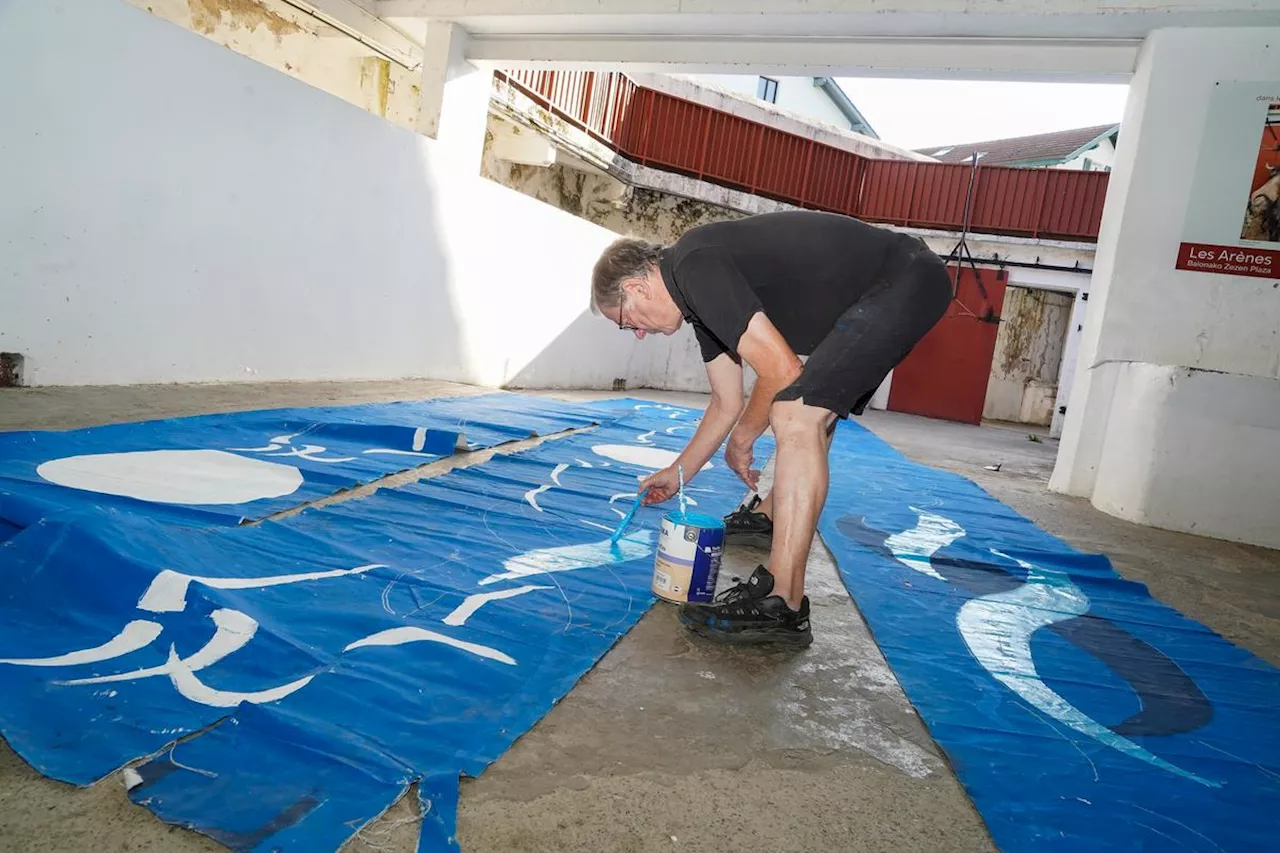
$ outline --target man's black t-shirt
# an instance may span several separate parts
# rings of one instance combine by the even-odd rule
[[[685,318],[694,325],[705,362],[727,352],[738,362],[737,345],[755,312],[763,311],[797,355],[808,355],[826,335],[843,312],[881,283],[885,264],[913,238],[842,215],[815,211],[784,211],[694,227],[663,252],[660,269],[665,285]]]

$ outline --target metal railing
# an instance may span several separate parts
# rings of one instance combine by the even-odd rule
[[[619,72],[559,71],[512,71],[501,75],[512,85],[553,112],[639,164],[679,173],[806,208],[840,212],[869,221],[902,226],[951,230],[963,229],[971,165],[874,159],[639,85]],[[1109,178],[1105,172],[978,165],[974,178],[970,230],[987,233],[1096,242]]]

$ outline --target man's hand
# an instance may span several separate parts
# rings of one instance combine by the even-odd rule
[[[648,506],[664,502],[676,494],[679,488],[679,472],[677,467],[673,465],[654,473],[640,483],[639,492],[645,492],[642,504]]]
[[[758,487],[758,480],[761,472],[751,468],[754,442],[758,436],[752,434],[739,428],[735,428],[732,432],[727,443],[725,451],[725,458],[728,465],[751,490],[755,491]]]

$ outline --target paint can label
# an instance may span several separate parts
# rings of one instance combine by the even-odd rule
[[[713,599],[723,550],[724,530],[722,523],[708,517],[706,521],[711,527],[688,523],[688,518],[672,514],[663,518],[651,589],[655,594],[667,600],[679,602],[709,602]]]

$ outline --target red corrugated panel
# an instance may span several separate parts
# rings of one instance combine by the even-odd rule
[[[956,229],[962,227],[971,165],[870,159],[670,95],[639,87],[624,75],[612,72],[512,71],[505,77],[573,122],[596,134],[626,156],[648,165],[679,172],[798,205],[846,213],[871,221],[908,226]],[[1107,173],[981,166],[974,185],[970,227],[975,232],[1096,240],[1108,184]]]
[[[1046,199],[1037,230],[1041,236],[1067,238],[1096,237],[1100,223],[1103,204],[1105,199],[1106,173],[1049,169],[1046,181]]]
[[[753,181],[753,173],[760,136],[760,126],[745,119],[715,110],[708,110],[710,121],[707,128],[708,133],[702,160],[701,170],[708,179],[737,188],[749,189]]]
[[[858,216],[869,221],[904,225],[909,222],[915,176],[922,164],[912,162],[880,160],[869,160],[864,174],[862,195]]]
[[[972,169],[967,165],[922,163],[918,166],[914,176],[915,184],[911,192],[915,200],[908,224],[912,226],[957,229],[963,226],[966,196]]]
[[[814,152],[814,158],[805,192],[806,206],[826,210],[849,214],[853,213],[853,206],[856,201],[864,162],[864,158],[850,152],[827,146],[818,146]]]
[[[762,135],[760,163],[756,179],[756,191],[760,194],[790,202],[798,203],[803,189],[805,164],[811,143],[801,137],[767,127]]]
[[[1035,230],[1044,194],[1045,170],[1002,167],[980,167],[974,197],[971,230],[989,233],[1032,234]]]
[[[652,109],[648,118],[641,159],[644,164],[665,167],[673,170],[694,173],[700,158],[705,121],[705,107],[660,93],[654,93]]]

